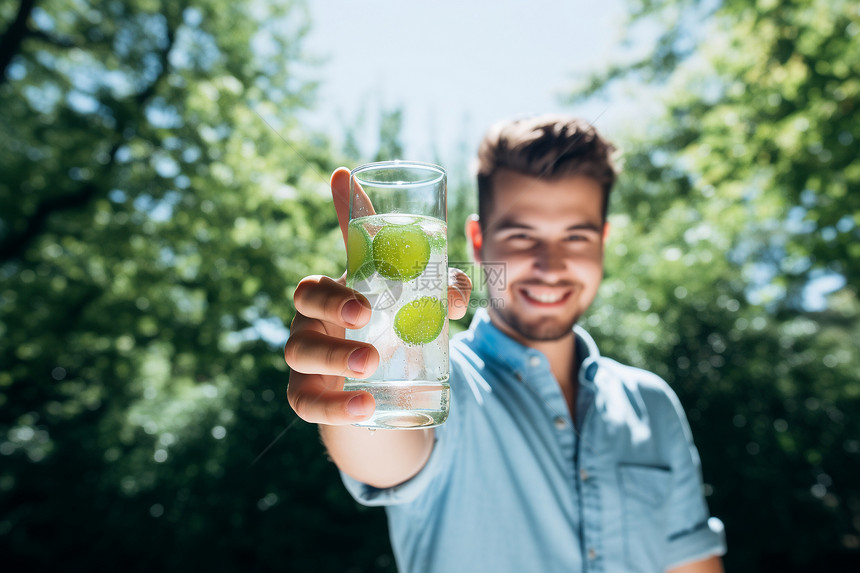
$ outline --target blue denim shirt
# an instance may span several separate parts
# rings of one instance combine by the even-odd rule
[[[400,572],[556,572],[651,573],[725,552],[722,523],[710,516],[703,496],[699,459],[680,403],[668,384],[653,374],[601,357],[587,332],[576,326],[577,359],[581,360],[575,424],[544,354],[515,342],[492,325],[485,310],[478,312],[469,330],[451,340],[451,410],[447,422],[436,429],[436,442],[428,463],[413,479],[392,488],[378,490],[342,474],[345,485],[361,504],[386,506],[393,549]]]

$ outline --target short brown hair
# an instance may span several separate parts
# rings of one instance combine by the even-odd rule
[[[494,176],[500,169],[508,169],[521,174],[548,179],[579,175],[594,178],[603,188],[603,219],[607,216],[609,195],[617,176],[612,154],[617,150],[609,141],[600,136],[593,126],[581,119],[559,115],[545,115],[536,117],[497,123],[490,128],[481,142],[478,153],[478,206],[480,222],[483,228],[492,200],[492,185]]]

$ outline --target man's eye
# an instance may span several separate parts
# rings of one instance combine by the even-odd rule
[[[524,233],[517,233],[515,234],[511,234],[504,236],[503,240],[507,242],[521,243],[533,240],[530,236]]]

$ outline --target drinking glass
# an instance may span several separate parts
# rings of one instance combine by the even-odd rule
[[[365,379],[346,379],[344,391],[363,390],[373,394],[377,408],[371,418],[356,425],[374,428],[424,428],[439,425],[446,420],[450,395],[447,302],[447,177],[444,168],[431,164],[403,161],[387,161],[363,165],[353,170],[350,176],[350,217],[347,240],[347,285],[366,296],[372,307],[371,321],[361,329],[346,329],[346,339],[371,343],[380,353],[380,366],[370,377]]]

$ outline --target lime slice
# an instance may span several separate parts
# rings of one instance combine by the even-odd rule
[[[437,253],[447,253],[447,235],[445,231],[444,231],[431,234],[429,240],[432,252]]]
[[[382,227],[372,240],[372,247],[373,261],[379,274],[388,279],[406,282],[415,278],[421,274],[429,261],[430,257],[430,243],[424,231],[418,225],[395,225],[389,224]]]
[[[373,273],[374,269],[373,261],[370,256],[371,250],[371,240],[366,230],[359,224],[353,224],[351,223],[348,228],[347,241],[348,262],[347,269],[347,279],[351,282],[365,279]]]
[[[427,296],[409,302],[397,311],[394,321],[394,328],[399,338],[408,344],[413,345],[426,344],[436,339],[442,330],[447,312],[446,304],[435,297]]]

